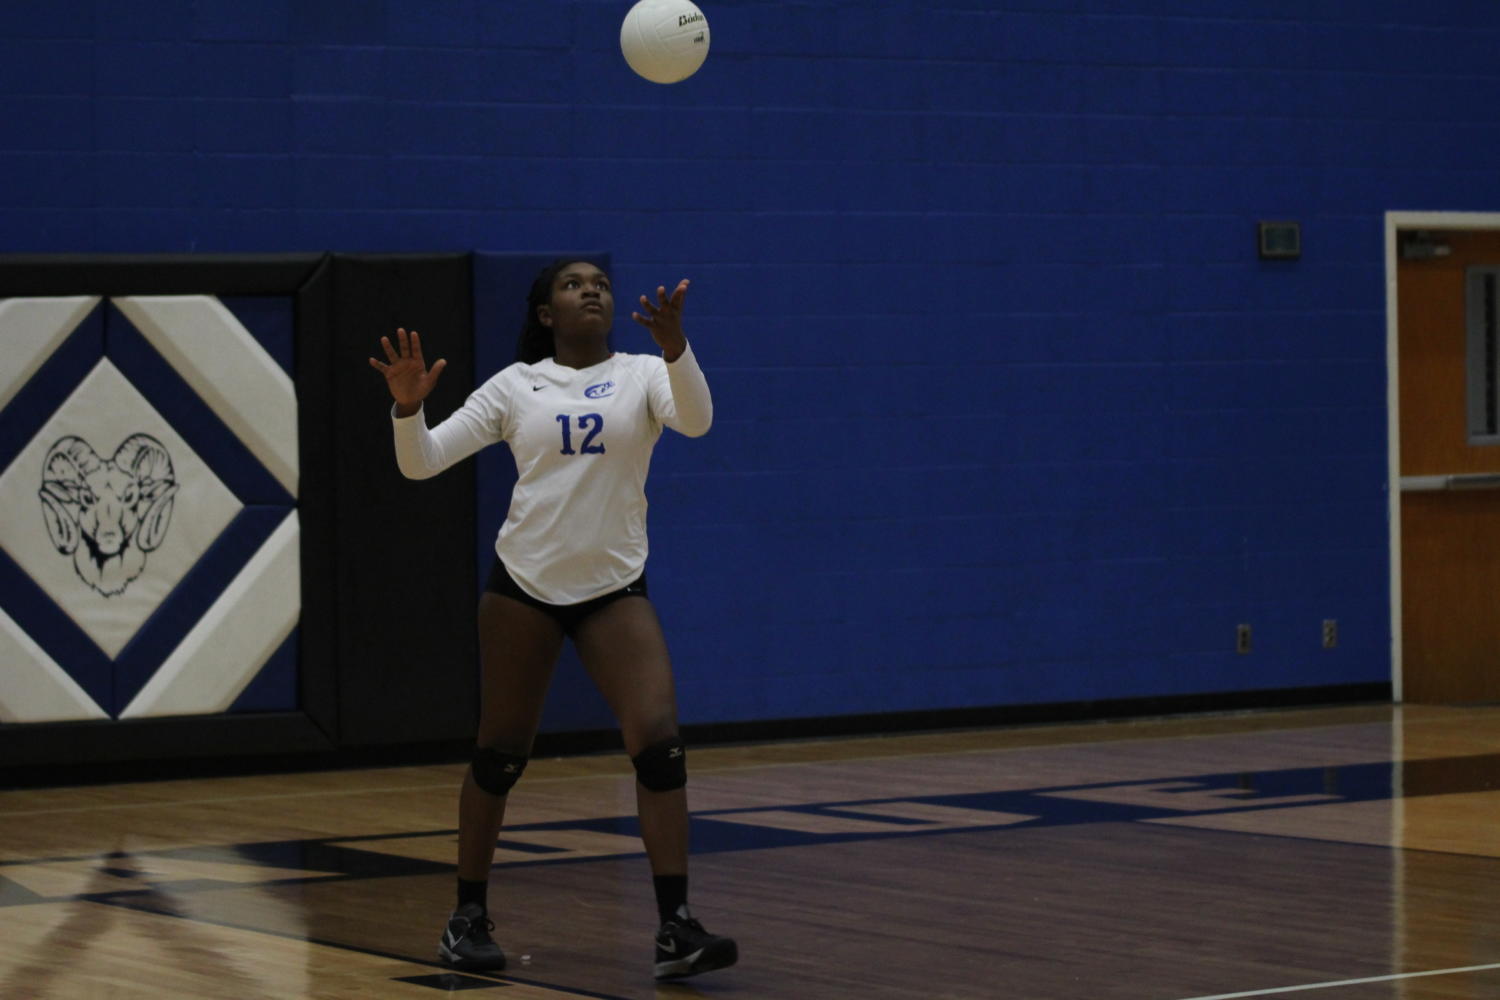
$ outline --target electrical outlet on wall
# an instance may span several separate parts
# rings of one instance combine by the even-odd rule
[[[1240,654],[1248,654],[1251,650],[1251,626],[1247,624],[1241,624],[1237,626],[1236,635],[1236,652]]]

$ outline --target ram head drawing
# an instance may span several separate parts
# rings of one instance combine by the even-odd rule
[[[50,539],[60,553],[72,555],[75,571],[84,582],[106,597],[120,594],[143,571],[148,553],[159,547],[166,535],[178,486],[167,449],[152,436],[137,432],[126,439],[109,459],[101,458],[87,441],[71,435],[58,440],[46,454],[40,497]]]

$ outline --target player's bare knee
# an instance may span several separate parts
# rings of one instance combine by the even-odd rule
[[[687,778],[685,747],[680,738],[674,735],[650,745],[631,758],[638,780],[642,786],[653,792],[664,792],[679,789],[685,786]]]
[[[491,747],[476,747],[471,760],[471,773],[475,783],[482,791],[495,796],[505,796],[520,778],[528,762],[527,756],[508,753]]]

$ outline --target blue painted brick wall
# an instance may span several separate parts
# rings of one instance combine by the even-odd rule
[[[714,51],[697,77],[668,88],[631,77],[616,50],[626,0],[194,0],[53,0],[0,6],[0,251],[610,250],[626,294],[691,275],[690,328],[716,394],[718,426],[704,441],[664,440],[653,473],[653,582],[678,660],[684,717],[696,722],[1198,693],[1387,680],[1389,675],[1382,213],[1387,210],[1493,210],[1500,137],[1500,6],[1486,0],[930,0],[708,1]],[[1307,252],[1299,263],[1268,265],[1254,259],[1253,222],[1266,216],[1301,219]],[[598,704],[552,712],[556,727],[598,725]],[[1253,658],[1232,653],[1233,626],[1256,624]],[[1319,649],[1321,619],[1341,620],[1341,647]],[[616,334],[626,350],[649,346],[623,317]]]

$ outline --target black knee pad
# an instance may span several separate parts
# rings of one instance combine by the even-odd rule
[[[684,787],[687,779],[685,755],[685,746],[679,738],[671,737],[648,747],[631,759],[641,784],[649,790],[657,792],[669,791]]]
[[[471,762],[471,770],[476,785],[485,792],[497,796],[505,796],[520,777],[528,762],[527,757],[510,754],[486,747],[476,747]]]

